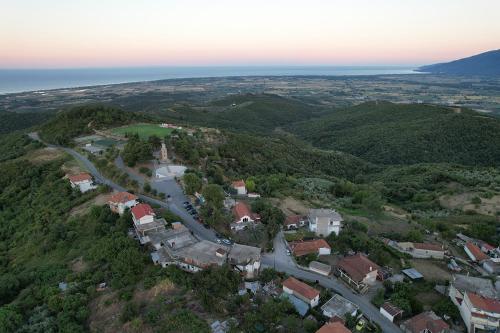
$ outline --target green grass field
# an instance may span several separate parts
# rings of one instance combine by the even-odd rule
[[[155,135],[161,138],[169,135],[174,129],[167,128],[163,128],[158,125],[154,124],[136,124],[112,129],[112,133],[118,135],[124,135],[127,133],[137,133],[141,139],[146,139],[153,135]]]

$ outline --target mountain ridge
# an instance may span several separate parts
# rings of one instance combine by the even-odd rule
[[[422,66],[416,69],[416,71],[438,74],[452,74],[475,75],[500,75],[500,48],[464,58],[459,59],[448,62]]]

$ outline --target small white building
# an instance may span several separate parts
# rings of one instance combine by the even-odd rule
[[[70,182],[72,188],[79,188],[80,192],[84,193],[90,190],[97,188],[97,186],[93,184],[93,181],[91,175],[87,173],[82,173],[74,175],[69,175],[67,176]]]
[[[396,317],[402,315],[403,311],[389,302],[385,302],[380,308],[380,312],[381,314],[392,322],[393,322]]]
[[[320,292],[307,284],[302,282],[298,280],[293,277],[289,277],[289,278],[282,282],[283,288],[283,292],[295,296],[308,304],[312,308],[318,305],[319,302]]]
[[[232,182],[232,188],[236,191],[238,195],[246,195],[247,193],[246,185],[245,184],[244,180],[238,180]]]
[[[113,194],[110,198],[108,202],[109,206],[112,211],[121,215],[125,212],[126,209],[130,209],[138,204],[138,197],[133,194],[126,192],[118,192]]]
[[[309,226],[309,230],[313,232],[318,236],[322,237],[326,237],[332,233],[339,234],[342,226],[343,219],[339,213],[332,209],[311,209],[308,215]]]

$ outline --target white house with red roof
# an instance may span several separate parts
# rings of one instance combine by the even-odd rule
[[[236,192],[239,195],[246,195],[247,193],[246,185],[244,181],[245,180],[238,180],[232,182],[232,187]]]
[[[90,174],[86,173],[78,173],[80,174],[70,175],[66,176],[69,180],[72,188],[79,188],[80,192],[84,193],[90,190],[97,188],[97,186],[93,184],[92,176]]]
[[[126,209],[130,209],[138,204],[138,197],[133,194],[126,192],[118,192],[111,195],[111,196],[108,202],[109,206],[112,211],[121,215],[125,212]]]
[[[289,278],[282,282],[283,292],[295,296],[310,305],[308,306],[314,307],[318,305],[319,301],[320,292],[314,288],[305,283],[298,280],[293,277],[289,277]]]
[[[473,243],[469,242],[464,245],[464,250],[471,260],[475,262],[481,262],[485,260],[490,259],[491,258],[484,253],[483,253],[479,247]]]
[[[358,253],[358,254],[342,258],[337,265],[337,272],[340,277],[359,292],[366,292],[369,286],[375,284],[377,278],[379,266],[366,257],[365,255]]]
[[[231,230],[237,231],[242,230],[254,225],[255,222],[260,222],[260,215],[253,213],[247,204],[243,202],[237,202],[232,210],[234,219],[231,225]]]
[[[138,225],[142,225],[154,222],[154,219],[156,215],[154,211],[150,205],[148,204],[142,203],[135,206],[131,209],[132,216],[133,218],[134,224]]]
[[[470,292],[466,292],[459,308],[462,318],[469,333],[482,332],[498,332],[500,325],[500,303],[497,299],[489,298]]]

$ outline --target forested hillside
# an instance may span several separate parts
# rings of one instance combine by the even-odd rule
[[[0,135],[18,130],[20,130],[34,126],[43,123],[51,117],[51,114],[44,112],[23,113],[5,112],[0,111]]]
[[[343,151],[377,164],[410,164],[426,162],[450,162],[468,165],[497,165],[500,161],[500,152],[497,148],[500,144],[500,120],[466,109],[415,104],[409,105],[384,102],[370,102],[353,107],[335,111],[328,116],[291,126],[291,131],[320,148]]]
[[[304,103],[299,100],[286,98],[280,96],[269,94],[246,94],[242,95],[232,95],[226,98],[214,101],[205,107],[178,106],[172,110],[161,113],[165,116],[180,121],[197,124],[203,126],[250,132],[255,132],[268,133],[279,127],[285,126],[294,122],[307,120],[327,113],[329,110],[317,105],[311,105]]]
[[[51,120],[42,126],[40,134],[42,138],[48,142],[65,145],[69,144],[70,139],[82,134],[93,133],[93,129],[101,129],[123,125],[133,122],[150,119],[146,116],[137,114],[130,112],[125,112],[121,109],[109,106],[99,105],[81,106],[75,107],[68,111],[63,111],[57,114],[55,118]]]

